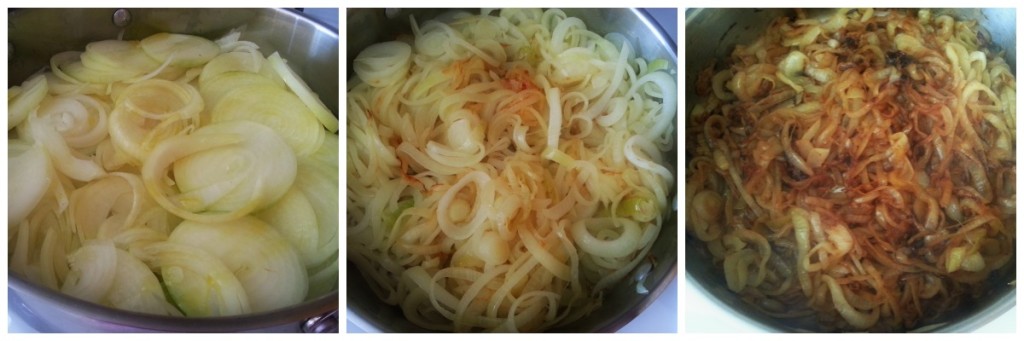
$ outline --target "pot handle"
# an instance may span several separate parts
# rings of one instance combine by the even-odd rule
[[[335,310],[322,315],[311,317],[301,324],[301,331],[305,333],[339,333],[338,310]]]

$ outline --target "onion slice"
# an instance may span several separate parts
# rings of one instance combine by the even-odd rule
[[[339,128],[339,121],[337,117],[330,112],[319,98],[312,91],[308,86],[286,63],[276,52],[267,58],[268,62],[285,83],[302,101],[306,106],[315,116],[320,123],[331,133],[336,133]]]

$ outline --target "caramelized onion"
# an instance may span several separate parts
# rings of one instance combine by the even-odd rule
[[[825,331],[905,331],[930,323],[983,289],[984,279],[1004,268],[1015,244],[1015,80],[1001,54],[995,52],[975,23],[958,21],[946,15],[933,17],[930,12],[843,10],[819,19],[777,20],[750,46],[738,46],[721,70],[707,69],[713,92],[704,91],[693,110],[688,131],[687,204],[687,232],[705,243],[724,273],[728,288],[773,317],[793,317],[813,308],[819,328]]]

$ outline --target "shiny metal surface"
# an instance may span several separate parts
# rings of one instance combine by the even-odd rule
[[[677,274],[677,216],[674,210],[664,224],[657,240],[652,248],[651,254],[657,261],[644,283],[650,292],[646,295],[636,294],[636,282],[629,277],[605,293],[605,299],[601,308],[579,321],[550,330],[552,332],[614,332],[628,323],[656,299]],[[631,42],[638,50],[637,55],[649,60],[658,58],[668,60],[672,69],[677,69],[676,44],[644,11],[636,9],[564,9],[568,15],[581,18],[589,29],[602,34],[618,32],[632,38]],[[391,40],[401,34],[411,34],[409,19],[410,14],[420,23],[450,11],[445,9],[416,9],[387,10],[383,9],[347,9],[347,57],[350,65],[358,53],[373,43]],[[388,306],[374,295],[354,265],[347,263],[347,312],[374,329],[387,332],[422,332],[426,331],[410,323],[398,307]],[[676,169],[675,149],[669,152],[669,161]],[[350,67],[347,74],[350,79],[354,74]]]
[[[338,296],[337,292],[290,307],[264,313],[214,318],[193,318],[171,317],[126,312],[63,295],[59,292],[40,287],[12,274],[8,274],[8,309],[13,314],[17,314],[36,331],[45,332],[152,332],[156,331],[177,332],[300,332],[307,318],[326,314],[337,309]]]
[[[130,10],[126,9],[118,9],[113,12],[112,17],[112,21],[115,26],[120,27],[124,27],[128,26],[131,22],[131,14]]]
[[[775,18],[794,15],[793,10],[774,8],[760,9],[690,9],[686,11],[685,49],[686,53],[686,113],[690,112],[697,100],[693,85],[699,72],[713,62],[724,63],[737,44],[752,43]],[[704,244],[695,238],[686,236],[686,276],[689,283],[697,283],[700,292],[709,297],[723,309],[732,312],[748,323],[770,331],[814,331],[818,329],[817,324],[813,319],[776,319],[763,314],[744,302],[734,293],[728,289],[721,268],[714,265],[711,257]],[[924,321],[916,332],[954,332],[974,330],[1003,314],[1016,304],[1015,278],[1015,262],[1011,261],[1004,271],[994,272],[988,281],[988,291],[977,301],[967,302],[936,320]],[[960,20],[970,19],[975,20],[990,33],[994,42],[1005,51],[1005,58],[1015,74],[1016,41],[1015,11],[1011,9],[932,9],[933,16],[948,13]],[[811,9],[807,11],[809,17],[828,16],[834,13],[834,9]]]
[[[234,28],[245,26],[241,39],[255,41],[267,55],[277,50],[318,95],[327,107],[337,114],[339,81],[338,50],[339,38],[336,27],[326,26],[298,12],[285,9],[128,9],[130,20],[124,28],[124,39],[140,39],[157,32],[189,33],[215,39]],[[338,290],[288,308],[256,314],[217,318],[177,318],[125,312],[73,298],[31,283],[15,274],[8,272],[8,309],[11,314],[18,314],[35,330],[43,332],[135,332],[158,331],[193,332],[299,332],[307,319],[335,312],[335,333],[339,297]],[[8,86],[19,84],[30,75],[48,65],[49,57],[56,53],[69,50],[82,50],[88,42],[118,37],[122,30],[113,21],[115,9],[32,9],[9,12],[8,43],[14,52],[8,63]],[[331,331],[325,323],[317,331]]]
[[[339,312],[335,310],[322,315],[310,318],[305,321],[302,325],[301,330],[306,333],[335,333],[339,332]]]

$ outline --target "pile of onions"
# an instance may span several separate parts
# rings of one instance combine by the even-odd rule
[[[985,279],[995,272],[1005,271],[1015,252],[1015,77],[996,46],[976,22],[920,11],[843,10],[823,19],[807,18],[798,10],[796,18],[779,18],[754,43],[737,47],[722,68],[708,67],[700,76],[695,90],[701,98],[687,117],[686,224],[688,235],[703,241],[722,270],[729,289],[766,314],[780,318],[809,317],[825,331],[898,331],[915,329],[983,293]]]
[[[87,301],[129,311],[176,316],[223,316],[275,310],[318,297],[338,289],[338,121],[276,52],[265,58],[255,43],[238,39],[243,32],[235,31],[216,41],[185,34],[159,33],[138,41],[108,40],[89,43],[84,50],[59,53],[50,60],[50,67],[8,91],[8,221],[9,269],[34,283]]]
[[[348,87],[347,255],[383,302],[399,307],[411,322],[426,329],[450,331],[539,331],[576,321],[601,305],[605,289],[619,282],[645,261],[670,207],[668,200],[674,178],[664,155],[674,146],[676,80],[666,61],[639,59],[630,40],[617,33],[601,36],[587,29],[583,22],[558,10],[506,9],[473,14],[457,11],[420,24],[412,19],[413,36],[368,47],[353,60],[354,77]]]

